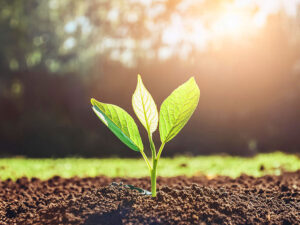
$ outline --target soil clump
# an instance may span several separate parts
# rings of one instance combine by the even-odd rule
[[[138,191],[125,188],[122,183],[150,190],[150,178],[110,178],[102,176],[91,178],[81,178],[77,177],[66,179],[57,176],[45,181],[35,178],[30,179],[22,178],[15,181],[10,180],[0,181],[0,225],[21,224],[73,224],[96,225],[129,225],[142,224],[157,225],[176,224],[180,225],[199,224],[203,225],[210,224],[300,224],[300,171],[295,172],[286,172],[279,176],[273,176],[269,175],[257,178],[251,176],[243,175],[235,179],[227,177],[217,177],[210,179],[203,177],[187,177],[183,176],[168,178],[159,177],[157,181],[158,185],[158,193],[156,198],[146,195],[141,195]],[[115,181],[118,185],[111,183]]]

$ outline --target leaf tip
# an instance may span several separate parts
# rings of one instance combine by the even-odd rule
[[[90,101],[93,106],[95,105],[96,101],[97,100],[93,98],[92,97]]]
[[[144,87],[144,84],[140,74],[138,74],[137,84],[137,88],[140,87]]]
[[[194,83],[200,93],[200,89],[198,85],[194,76],[193,76],[187,81],[190,82]]]
[[[191,79],[187,80],[190,82],[195,82],[196,83],[195,77],[193,76],[189,78]]]
[[[138,81],[142,80],[141,79],[141,75],[139,73],[137,77]]]

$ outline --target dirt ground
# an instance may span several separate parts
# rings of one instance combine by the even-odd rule
[[[199,224],[203,225],[208,224],[300,224],[300,171],[282,174],[281,176],[266,176],[259,178],[243,175],[236,179],[225,177],[217,177],[213,179],[208,179],[204,177],[188,177],[158,178],[158,194],[156,198],[151,197],[118,185],[112,185],[112,182],[134,185],[146,189],[150,189],[150,183],[149,178],[129,179],[100,177],[92,178],[76,178],[66,179],[57,177],[44,181],[35,178],[31,179],[23,178],[19,179],[15,182],[8,180],[0,182],[0,224],[84,224],[88,225],[97,224],[105,225],[138,224],[149,224],[153,225],[166,224]]]

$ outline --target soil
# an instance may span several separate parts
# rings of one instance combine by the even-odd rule
[[[109,178],[103,176],[92,178],[73,178],[67,179],[56,177],[45,181],[35,178],[31,179],[21,178],[16,181],[8,180],[0,182],[0,224],[83,224],[87,225],[98,224],[104,225],[139,224],[149,224],[153,225],[166,224],[199,224],[203,225],[208,224],[300,224],[300,171],[296,172],[286,172],[279,176],[266,176],[259,178],[243,175],[236,179],[232,179],[228,177],[217,177],[210,179],[203,177],[188,177],[158,178],[159,190],[156,198],[141,194],[135,190],[131,190],[120,185],[112,185],[112,182],[131,184],[146,189],[150,189],[150,182],[148,178],[133,179]]]

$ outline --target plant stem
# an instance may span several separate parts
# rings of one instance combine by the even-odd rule
[[[154,158],[153,162],[153,166],[151,172],[151,189],[152,197],[156,197],[156,183],[157,169],[156,171],[157,167],[157,162],[158,162],[156,158]]]
[[[161,154],[164,147],[165,143],[162,143],[159,149],[156,159],[159,160]]]
[[[155,153],[155,155],[152,155],[153,163],[152,168],[150,173],[151,179],[151,189],[152,197],[156,197],[156,185],[157,171],[157,167],[158,161],[160,157],[162,151],[164,147],[165,143],[162,143],[159,150],[157,157]],[[156,151],[155,152],[156,154]]]
[[[148,135],[150,146],[151,151],[152,153],[152,164],[154,164],[154,160],[156,157],[156,150],[155,145],[152,138],[152,133],[151,135],[148,131]]]
[[[144,159],[145,160],[149,170],[150,170],[151,173],[152,169],[152,168],[146,155],[143,151],[140,151]]]

